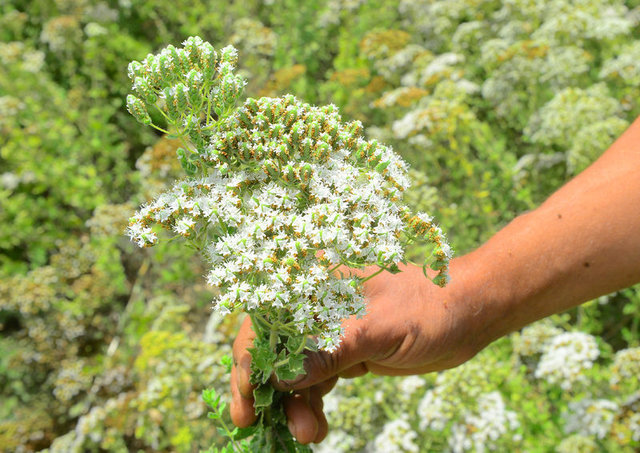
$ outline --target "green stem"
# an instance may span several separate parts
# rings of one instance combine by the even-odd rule
[[[274,366],[274,369],[282,366],[288,364],[290,360],[290,356],[280,361],[274,363],[273,368]],[[304,349],[306,344],[306,338],[301,342],[300,346],[291,354],[297,354],[301,353]]]
[[[257,313],[253,312],[255,313],[250,314],[250,316],[252,320],[253,325],[257,328],[261,329],[261,331],[267,331],[271,330],[272,326],[272,324],[270,323],[263,317]],[[258,334],[258,332],[255,333]]]
[[[277,334],[279,333],[277,329],[276,329],[274,325],[272,325],[270,330],[270,334],[269,341],[271,350],[275,351],[277,344],[279,335]]]
[[[220,416],[219,420],[226,434],[230,439],[234,450],[235,451],[241,452],[242,450],[241,449],[235,440],[233,434],[223,419]]]
[[[360,283],[363,283],[367,281],[376,276],[385,270],[386,269],[381,267],[379,270],[367,277],[363,279],[362,279]]]
[[[156,104],[155,103],[156,108],[160,113],[166,120],[168,124],[173,124],[173,121],[169,118],[167,114],[165,114],[163,110]]]
[[[150,126],[165,134],[169,135],[170,133],[166,130],[152,123],[150,123]]]

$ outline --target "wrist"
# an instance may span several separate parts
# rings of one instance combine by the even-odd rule
[[[515,285],[509,281],[509,277],[501,262],[488,247],[484,246],[476,250],[456,258],[450,262],[450,272],[451,280],[449,284],[447,301],[454,323],[464,330],[462,334],[462,348],[470,358],[494,341],[522,327],[517,319],[513,316],[518,295]]]

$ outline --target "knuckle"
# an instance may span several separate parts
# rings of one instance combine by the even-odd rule
[[[323,351],[319,351],[309,357],[310,373],[312,373],[315,371],[322,375],[330,375],[334,373],[337,368],[338,360],[338,352],[331,354],[327,352]]]

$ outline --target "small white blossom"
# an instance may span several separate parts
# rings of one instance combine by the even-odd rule
[[[593,363],[598,357],[600,353],[594,337],[583,332],[566,332],[553,337],[544,347],[542,356],[535,372],[535,376],[540,379],[545,379],[552,384],[557,384],[566,390],[571,389],[574,383],[586,381],[582,371],[592,367]]]
[[[618,405],[612,401],[602,399],[594,400],[586,398],[579,401],[569,403],[569,412],[564,414],[565,422],[565,432],[570,433],[577,433],[587,435],[594,435],[599,439],[603,439],[608,435],[609,431],[619,409]]]
[[[418,453],[420,450],[416,442],[418,435],[411,427],[406,418],[399,418],[385,424],[382,429],[382,432],[376,437],[371,446],[370,452],[375,453],[402,452],[407,452]]]

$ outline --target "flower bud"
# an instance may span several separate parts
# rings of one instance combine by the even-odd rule
[[[216,66],[218,57],[217,53],[209,43],[205,43],[200,53],[200,65],[204,76],[204,80],[208,81],[214,79],[216,72]]]
[[[266,153],[263,144],[258,144],[253,148],[254,158],[257,160],[261,160],[265,157]]]
[[[272,126],[269,134],[271,138],[277,139],[281,138],[284,129],[282,124],[277,123]]]
[[[198,105],[203,97],[200,92],[203,86],[203,76],[201,72],[195,70],[191,70],[187,75],[187,85],[189,89],[189,100],[192,105]]]
[[[249,115],[249,111],[246,107],[242,107],[237,110],[237,117],[240,123],[241,127],[243,127],[249,129],[253,126],[253,123],[251,118]]]
[[[298,119],[298,110],[296,106],[291,105],[287,107],[285,115],[284,122],[288,128],[289,127]]]
[[[171,78],[174,79],[179,77],[179,71],[181,67],[181,58],[178,50],[174,45],[169,45],[166,49],[168,54],[171,59]]]
[[[164,52],[158,58],[158,67],[161,72],[161,79],[166,83],[172,82],[174,78],[173,74],[175,70],[175,64],[173,58],[169,55]]]
[[[200,46],[202,43],[202,39],[198,37],[190,37],[183,42],[185,53],[188,58],[190,67],[194,67],[200,63]]]
[[[291,127],[291,138],[294,145],[299,143],[304,133],[305,126],[303,121],[299,120]]]
[[[176,105],[178,112],[182,113],[186,111],[189,107],[189,103],[187,95],[188,95],[189,91],[188,87],[182,83],[175,84],[175,93]]]
[[[271,159],[268,159],[264,161],[263,167],[262,167],[264,172],[269,176],[275,179],[279,179],[280,177],[280,170],[279,166],[276,161],[275,161]]]
[[[308,126],[307,133],[308,137],[312,138],[314,139],[318,137],[320,130],[320,124],[316,121],[312,121]]]
[[[128,66],[128,76],[131,80],[135,80],[136,77],[140,77],[142,75],[143,71],[143,66],[140,62],[136,61],[132,61]]]
[[[311,180],[313,176],[313,170],[310,164],[306,163],[300,167],[299,174],[300,179],[303,183],[308,184]]]
[[[151,88],[146,78],[140,77],[136,77],[133,85],[133,89],[146,101],[151,104],[156,104],[154,103],[158,100],[156,95]]]
[[[316,159],[320,162],[326,162],[328,159],[331,153],[331,149],[329,145],[327,143],[323,142],[319,142],[316,147],[315,154]]]
[[[166,87],[162,93],[165,103],[166,112],[170,119],[174,121],[178,119],[179,115],[177,108],[177,100],[174,94],[175,90],[172,88]]]
[[[303,160],[307,160],[311,157],[313,141],[310,137],[305,137],[302,141],[302,148],[301,146],[302,156]]]
[[[232,69],[234,68],[238,58],[238,52],[233,46],[229,45],[222,49],[220,58],[221,62],[228,63]]]
[[[260,108],[256,99],[254,98],[248,98],[245,102],[244,104],[245,108],[249,111],[251,115],[253,115],[259,112]]]
[[[135,119],[143,124],[147,125],[151,125],[151,119],[149,115],[145,105],[140,99],[133,95],[129,94],[127,97],[127,108],[129,112]]]

